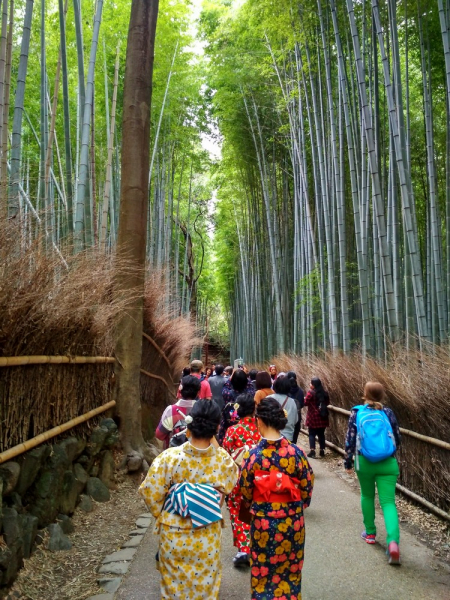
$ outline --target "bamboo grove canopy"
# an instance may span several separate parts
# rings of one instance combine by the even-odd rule
[[[223,140],[223,159],[219,171],[218,242],[230,267],[223,278],[227,280],[232,355],[241,353],[248,360],[263,360],[281,351],[311,353],[321,349],[349,351],[356,348],[381,358],[389,343],[400,341],[410,348],[424,340],[437,344],[447,344],[450,300],[450,192],[449,98],[450,90],[449,4],[444,0],[426,1],[392,0],[300,1],[246,0],[237,11],[227,2],[207,2],[200,22],[210,63],[209,83],[214,91],[213,105]]]
[[[161,289],[167,309],[194,318],[199,329],[223,341],[229,333],[231,354],[260,362],[280,352],[360,351],[381,358],[394,342],[411,349],[447,344],[450,306],[450,12],[448,0],[311,0],[209,0],[194,2],[163,0],[160,4],[156,42],[151,127],[147,260],[151,269],[164,273]],[[18,251],[24,254],[41,235],[45,252],[56,255],[67,269],[69,255],[91,249],[113,254],[118,232],[124,63],[130,3],[120,0],[113,5],[99,0],[41,0],[2,0],[0,43],[0,222],[17,222]],[[219,142],[222,156],[213,159],[204,148],[205,135]]]

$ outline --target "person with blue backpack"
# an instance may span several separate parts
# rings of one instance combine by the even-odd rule
[[[395,453],[401,441],[398,422],[393,411],[383,405],[386,396],[383,384],[376,382],[367,382],[364,389],[364,404],[353,407],[350,415],[345,444],[346,457],[344,463],[347,472],[351,472],[354,458],[355,470],[361,487],[361,505],[365,529],[360,536],[369,544],[376,544],[375,507],[375,486],[377,489],[380,503],[383,513],[387,535],[389,565],[400,565],[399,543],[400,539],[399,522],[395,499],[396,484],[399,474],[399,468]]]

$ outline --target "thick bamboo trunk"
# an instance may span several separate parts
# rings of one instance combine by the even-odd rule
[[[144,454],[145,446],[141,431],[140,375],[142,348],[143,304],[145,273],[149,171],[150,117],[155,36],[158,11],[158,0],[132,0],[128,38],[124,87],[122,141],[122,164],[120,218],[117,245],[117,257],[132,261],[135,267],[127,273],[122,270],[117,276],[116,291],[118,295],[134,290],[133,297],[118,323],[116,343],[117,369],[117,407],[121,422],[121,437],[125,451],[134,450]]]

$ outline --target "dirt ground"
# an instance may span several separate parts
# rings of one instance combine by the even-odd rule
[[[137,516],[147,510],[143,502],[136,492],[142,477],[118,474],[116,479],[118,484],[117,490],[111,492],[111,500],[106,503],[94,503],[94,511],[87,514],[77,510],[73,516],[74,532],[68,536],[74,546],[69,551],[51,552],[45,548],[46,539],[29,559],[24,561],[24,566],[9,593],[6,600],[84,600],[93,594],[99,594],[103,591],[97,584],[98,570],[105,556],[117,550],[128,538],[130,531],[134,529]]]

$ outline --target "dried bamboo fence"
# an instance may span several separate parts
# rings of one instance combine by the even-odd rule
[[[115,325],[118,317],[135,297],[143,295],[141,290],[131,290],[126,294],[114,294],[115,283],[120,271],[131,277],[137,270],[132,260],[123,260],[94,248],[74,255],[68,244],[64,249],[68,269],[62,265],[59,257],[42,251],[46,239],[36,239],[30,246],[29,239],[19,240],[19,218],[3,226],[0,231],[0,366],[0,383],[0,452],[45,432],[56,423],[62,423],[104,404],[114,397],[114,369]],[[178,317],[167,296],[170,292],[162,273],[153,270],[147,274],[144,302],[144,330],[151,339],[144,338],[142,368],[152,376],[142,374],[141,389],[144,435],[149,439],[153,436],[155,421],[160,415],[175,388],[172,384],[196,342],[195,329],[188,319]],[[84,435],[96,424],[95,419],[80,425],[77,434]],[[90,360],[97,357],[107,357],[104,361]],[[27,250],[22,253],[16,251],[19,247]],[[152,410],[151,419],[147,419],[148,412]]]
[[[98,415],[103,413],[117,405],[115,401],[110,401],[104,405],[72,419],[64,424],[55,427],[50,430],[32,438],[5,451],[0,453],[0,464],[12,459],[61,434],[93,418]]]
[[[442,449],[450,452],[450,443],[400,427],[400,431],[402,435],[402,443],[398,452],[398,457],[400,465],[402,465],[402,450],[408,442],[404,438],[412,438],[434,447]],[[410,498],[426,507],[440,517],[450,521],[450,513],[436,506],[427,500],[422,496],[412,491],[401,484],[397,484],[397,489],[405,495]],[[345,417],[345,426],[347,423],[348,418],[351,413],[347,410],[331,405],[327,406],[331,412]],[[332,442],[327,441],[327,445],[340,454],[345,454],[344,449]],[[308,431],[301,430],[306,436]],[[447,460],[450,460],[449,454]]]
[[[446,514],[450,521],[450,443],[400,427],[402,441],[397,456],[400,467],[400,475],[398,488],[411,497],[414,494],[437,508],[436,514]],[[338,448],[342,448],[347,428],[350,411],[331,405],[330,426],[326,437]]]
[[[327,431],[327,439],[339,448],[343,448],[348,422],[348,410],[353,406],[361,403],[365,382],[377,381],[383,384],[387,394],[386,403],[394,412],[403,431],[402,442],[398,455],[401,471],[399,484],[447,513],[450,511],[450,456],[447,444],[450,444],[450,359],[447,347],[423,346],[422,352],[406,351],[401,345],[392,347],[384,362],[378,362],[373,358],[356,353],[347,355],[327,353],[311,356],[284,355],[272,361],[277,367],[279,372],[292,370],[297,373],[298,384],[304,389],[308,389],[312,377],[319,377],[330,394],[330,400],[335,409],[330,415],[330,427]],[[439,440],[443,444],[429,444],[429,439]]]
[[[53,425],[67,422],[83,414],[87,413],[108,402],[113,395],[114,375],[114,359],[110,357],[81,357],[43,356],[28,356],[24,357],[4,357],[0,359],[0,370],[0,453],[49,430]],[[93,424],[84,422],[79,427],[80,435],[87,434]]]
[[[93,364],[108,364],[115,363],[115,357],[93,357],[77,356],[73,357],[63,356],[16,356],[14,357],[0,357],[0,367],[7,367],[40,364],[72,364],[76,365]]]
[[[104,405],[113,392],[114,376],[113,366],[116,361],[115,357],[65,356],[34,355],[28,356],[0,357],[0,452],[6,452],[10,449],[44,435],[53,423],[71,422],[81,414],[91,414],[100,405]],[[175,396],[173,382],[168,383],[165,378],[142,369],[144,375],[162,383],[173,400]],[[90,427],[85,419],[78,421],[83,434],[83,426],[87,431]],[[168,359],[154,341],[153,344],[164,357],[164,361],[169,364]],[[53,371],[49,377],[48,366],[62,366]],[[77,365],[84,366],[82,373],[77,369],[70,368]],[[150,336],[144,336],[150,341]],[[39,383],[45,381],[45,386]]]

